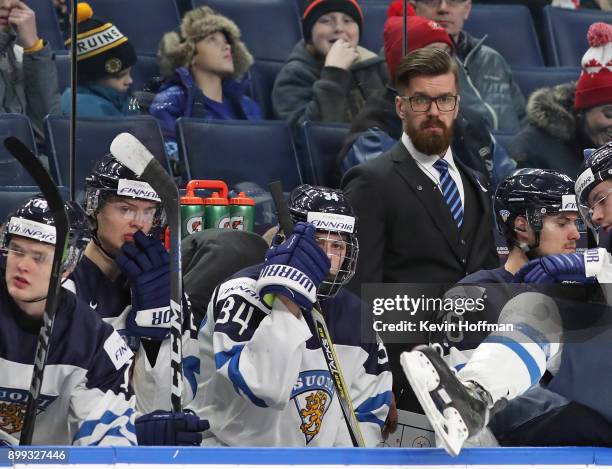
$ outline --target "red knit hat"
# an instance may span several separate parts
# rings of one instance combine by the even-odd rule
[[[612,103],[612,25],[599,22],[591,25],[588,31],[587,37],[590,47],[582,58],[582,71],[577,84],[574,101],[574,109],[585,109]]]
[[[388,69],[393,82],[395,79],[395,73],[398,65],[403,53],[402,41],[403,35],[403,9],[401,0],[396,0],[390,4],[387,14],[388,17],[384,26],[384,51]],[[407,25],[407,52],[422,48],[434,42],[440,42],[448,44],[454,50],[454,45],[445,28],[435,22],[415,15],[414,11],[411,7],[408,12]]]

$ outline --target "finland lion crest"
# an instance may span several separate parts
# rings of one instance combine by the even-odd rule
[[[301,423],[299,428],[305,437],[306,445],[320,432],[324,417],[331,404],[335,392],[333,382],[330,373],[326,370],[312,370],[299,373],[297,381],[292,391],[291,397],[296,407]]]

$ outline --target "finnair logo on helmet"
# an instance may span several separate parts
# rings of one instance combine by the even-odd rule
[[[581,195],[584,189],[588,187],[592,183],[595,181],[595,178],[591,168],[587,168],[576,180],[575,189],[577,199],[581,200]]]
[[[11,217],[8,226],[8,233],[33,239],[39,241],[51,244],[55,244],[56,238],[56,232],[55,227],[38,222],[22,218],[15,217]]]
[[[338,214],[318,212],[308,212],[307,218],[307,222],[312,223],[317,229],[337,231],[352,233],[354,232],[355,222],[355,218],[350,216]]]
[[[117,194],[119,196],[131,197],[136,198],[151,200],[159,202],[160,198],[150,185],[146,182],[126,179],[120,179],[118,183]]]
[[[560,211],[577,211],[577,207],[576,198],[573,194],[564,194],[566,195],[562,195],[562,200],[561,207]]]

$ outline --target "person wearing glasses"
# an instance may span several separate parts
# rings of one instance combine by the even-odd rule
[[[343,178],[342,185],[362,222],[363,231],[359,234],[363,255],[358,262],[355,285],[365,282],[456,282],[468,274],[484,268],[492,268],[498,265],[494,244],[490,213],[489,195],[481,180],[482,176],[469,169],[455,157],[450,146],[453,136],[453,127],[460,105],[456,63],[448,53],[436,48],[415,50],[401,60],[398,66],[396,84],[399,92],[395,102],[397,113],[403,123],[403,133],[399,142],[379,157],[352,168]]]
[[[411,0],[417,15],[437,22],[447,30],[455,45],[457,58],[465,68],[471,83],[478,91],[488,108],[496,125],[494,130],[515,131],[521,127],[521,121],[526,117],[525,104],[525,99],[512,76],[511,68],[501,54],[485,44],[486,38],[475,38],[463,29],[464,23],[469,16],[473,0]]]
[[[359,114],[353,119],[350,132],[347,136],[343,147],[337,157],[339,178],[352,167],[365,161],[375,158],[392,147],[400,139],[402,132],[402,122],[395,110],[395,98],[397,94],[395,79],[397,67],[404,54],[403,39],[403,1],[396,0],[389,6],[384,27],[384,52],[391,80],[387,87],[370,95]],[[493,126],[485,103],[470,83],[463,67],[459,64],[459,76],[461,103],[458,115],[453,124],[454,128],[452,147],[455,156],[469,167],[484,174],[493,189],[498,183],[514,169],[516,163],[510,159],[504,149],[495,142],[489,131]],[[440,48],[454,56],[454,44],[445,28],[433,21],[416,15],[409,9],[407,23],[409,34],[406,45],[407,53],[422,48]]]
[[[92,239],[85,249],[83,257],[64,286],[72,291],[120,334],[134,354],[134,365],[131,370],[130,381],[136,395],[136,408],[139,413],[148,413],[135,421],[139,445],[187,445],[199,443],[201,435],[177,430],[192,424],[191,430],[204,429],[195,415],[168,412],[171,407],[170,331],[171,323],[170,296],[170,269],[169,256],[159,237],[165,218],[160,199],[152,187],[108,153],[100,159],[86,178],[86,196],[85,209],[92,227]],[[183,351],[185,384],[183,393],[185,402],[189,402],[195,392],[195,372],[200,368],[197,352],[196,333],[188,300],[183,298]]]
[[[453,136],[453,126],[460,106],[457,64],[448,53],[440,49],[424,48],[412,52],[400,61],[396,75],[397,96],[395,100],[396,112],[402,121],[403,133],[399,141],[387,152],[348,171],[342,181],[342,186],[360,220],[360,242],[362,249],[354,278],[349,287],[356,292],[363,283],[455,283],[467,275],[478,270],[495,268],[499,265],[494,244],[490,200],[482,175],[470,169],[457,158],[450,146]],[[397,408],[418,411],[411,393],[401,391],[410,389],[399,365],[399,353],[410,348],[410,344],[389,344],[388,349],[396,394]]]

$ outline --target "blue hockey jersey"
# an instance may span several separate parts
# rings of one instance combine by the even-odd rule
[[[137,445],[134,425],[135,399],[128,383],[128,376],[133,354],[118,334],[89,308],[68,291],[62,289],[52,333],[32,444],[58,445]],[[21,433],[26,402],[32,374],[37,339],[41,323],[20,310],[8,294],[3,278],[0,282],[0,438],[16,444]]]
[[[121,275],[114,281],[108,278],[96,264],[84,255],[65,286],[72,291],[83,301],[96,311],[101,318],[118,332],[134,352],[135,356],[131,380],[136,395],[137,411],[147,413],[160,409],[170,410],[171,379],[172,373],[170,365],[171,342],[169,338],[159,343],[159,349],[153,364],[147,355],[139,337],[129,333],[126,327],[126,319],[131,310],[131,296],[129,282]],[[183,303],[183,341],[184,401],[188,402],[192,399],[196,386],[196,374],[200,372],[200,363],[197,357],[197,330],[194,324],[188,300],[185,296]]]

